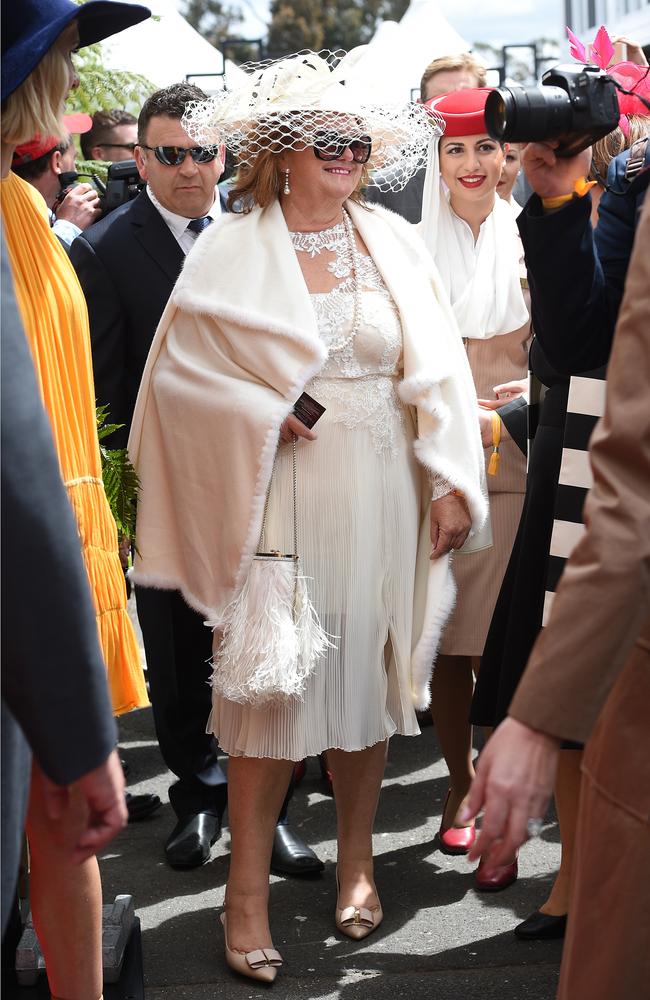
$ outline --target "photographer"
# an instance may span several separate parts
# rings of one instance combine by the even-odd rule
[[[529,475],[522,519],[486,643],[481,672],[475,690],[470,720],[476,725],[496,726],[505,718],[536,638],[548,614],[566,558],[583,531],[581,510],[589,483],[586,454],[590,433],[602,409],[604,372],[593,371],[607,362],[629,261],[639,208],[648,180],[647,155],[635,146],[610,162],[609,178],[617,187],[602,194],[597,231],[592,231],[590,186],[586,181],[593,160],[589,148],[571,157],[556,155],[558,140],[528,144],[522,159],[530,182],[536,191],[517,220],[525,247],[535,338],[530,355],[531,370],[542,388],[539,404],[528,413],[536,427],[529,453]],[[580,782],[581,744],[568,742],[563,745],[555,791],[563,845],[561,867],[549,897],[515,932],[525,939],[562,937],[570,901],[572,850]],[[636,97],[633,112],[639,116],[645,106]],[[624,174],[629,163],[636,167],[635,179]],[[572,381],[569,376],[579,373],[580,379]]]
[[[50,212],[50,219],[54,233],[67,249],[78,235],[96,221],[101,213],[99,197],[95,188],[89,184],[68,185],[66,176],[75,171],[75,147],[70,133],[81,133],[90,129],[91,121],[88,115],[79,114],[64,117],[63,122],[66,134],[63,139],[53,136],[37,137],[16,147],[13,155],[11,169],[41,193]]]
[[[589,175],[591,167],[591,148],[564,160],[556,156],[552,143],[530,143],[524,151],[523,162],[529,182],[535,191],[518,220],[525,251],[532,299],[534,327],[547,358],[556,369],[568,375],[596,368],[607,362],[640,210],[650,178],[650,143],[645,143],[641,169],[632,180],[626,177],[626,168],[633,150],[627,150],[612,161],[608,173],[608,185],[599,205],[599,222],[595,234],[591,225],[591,199],[588,192],[579,197],[573,188]]]
[[[648,287],[650,280],[650,208],[647,204],[640,223],[609,367],[606,412],[594,436],[591,458],[595,483],[587,503],[588,527],[583,539],[570,558],[546,629],[536,645],[506,721],[497,729],[480,758],[465,820],[484,808],[483,829],[472,853],[502,863],[526,838],[538,834],[554,781],[561,739],[587,739],[576,841],[571,911],[562,964],[558,1000],[588,997],[595,1000],[646,995],[650,974],[648,943],[648,885],[650,881],[649,665],[650,609],[648,592],[650,464],[647,394],[650,351]]]

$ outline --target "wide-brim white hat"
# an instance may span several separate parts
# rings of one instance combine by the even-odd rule
[[[324,130],[338,133],[350,141],[369,137],[372,141],[372,156],[367,166],[373,171],[370,182],[386,190],[400,190],[417,170],[426,164],[428,146],[431,139],[443,133],[444,121],[419,104],[383,105],[373,103],[369,89],[357,75],[357,65],[365,47],[360,47],[347,53],[305,51],[277,60],[252,64],[242,67],[249,73],[246,82],[232,90],[221,92],[202,102],[191,102],[182,120],[183,126],[193,140],[204,146],[226,145],[240,164],[251,164],[262,151],[280,152],[317,143]]]

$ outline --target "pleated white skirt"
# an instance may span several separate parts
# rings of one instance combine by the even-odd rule
[[[372,391],[375,404],[378,390],[387,397],[384,414],[374,409],[371,423],[346,418],[354,380],[319,380],[313,394],[328,408],[316,427],[317,441],[297,443],[297,484],[300,564],[322,624],[332,638],[333,647],[321,658],[308,681],[303,699],[258,709],[230,702],[215,693],[208,730],[214,733],[223,749],[232,755],[300,760],[333,747],[355,752],[396,734],[413,735],[420,733],[410,695],[410,668],[415,577],[422,481],[413,453],[413,419],[397,399],[395,377],[377,376],[377,382],[359,379],[359,393]],[[292,550],[292,446],[281,445],[277,454],[269,500],[265,547]]]

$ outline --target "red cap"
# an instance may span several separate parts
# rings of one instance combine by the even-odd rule
[[[18,145],[14,152],[12,160],[12,167],[20,166],[38,159],[54,149],[61,141],[60,137],[50,136],[43,139],[38,134],[31,141]],[[92,118],[88,115],[81,112],[63,117],[63,124],[65,131],[71,134],[82,134],[92,129]]]
[[[426,102],[424,106],[436,112],[445,119],[445,138],[450,137],[472,135],[487,133],[484,114],[486,101],[493,88],[466,88],[439,96]]]

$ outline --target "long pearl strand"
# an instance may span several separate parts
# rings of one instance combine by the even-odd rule
[[[330,353],[340,351],[353,342],[359,330],[362,320],[362,309],[359,253],[356,244],[352,222],[346,209],[342,209],[348,242],[353,279],[353,325],[349,335],[339,340],[329,341],[328,348]]]
[[[353,294],[353,319],[352,328],[349,334],[337,340],[328,341],[328,350],[330,354],[344,349],[355,339],[362,322],[362,306],[360,268],[360,257],[356,244],[353,225],[348,212],[344,207],[342,211],[344,229],[349,261],[349,267],[352,274]],[[341,227],[341,223],[322,232],[308,233],[290,233],[294,250],[309,253],[312,258],[324,250],[337,252],[340,241],[337,232]]]

